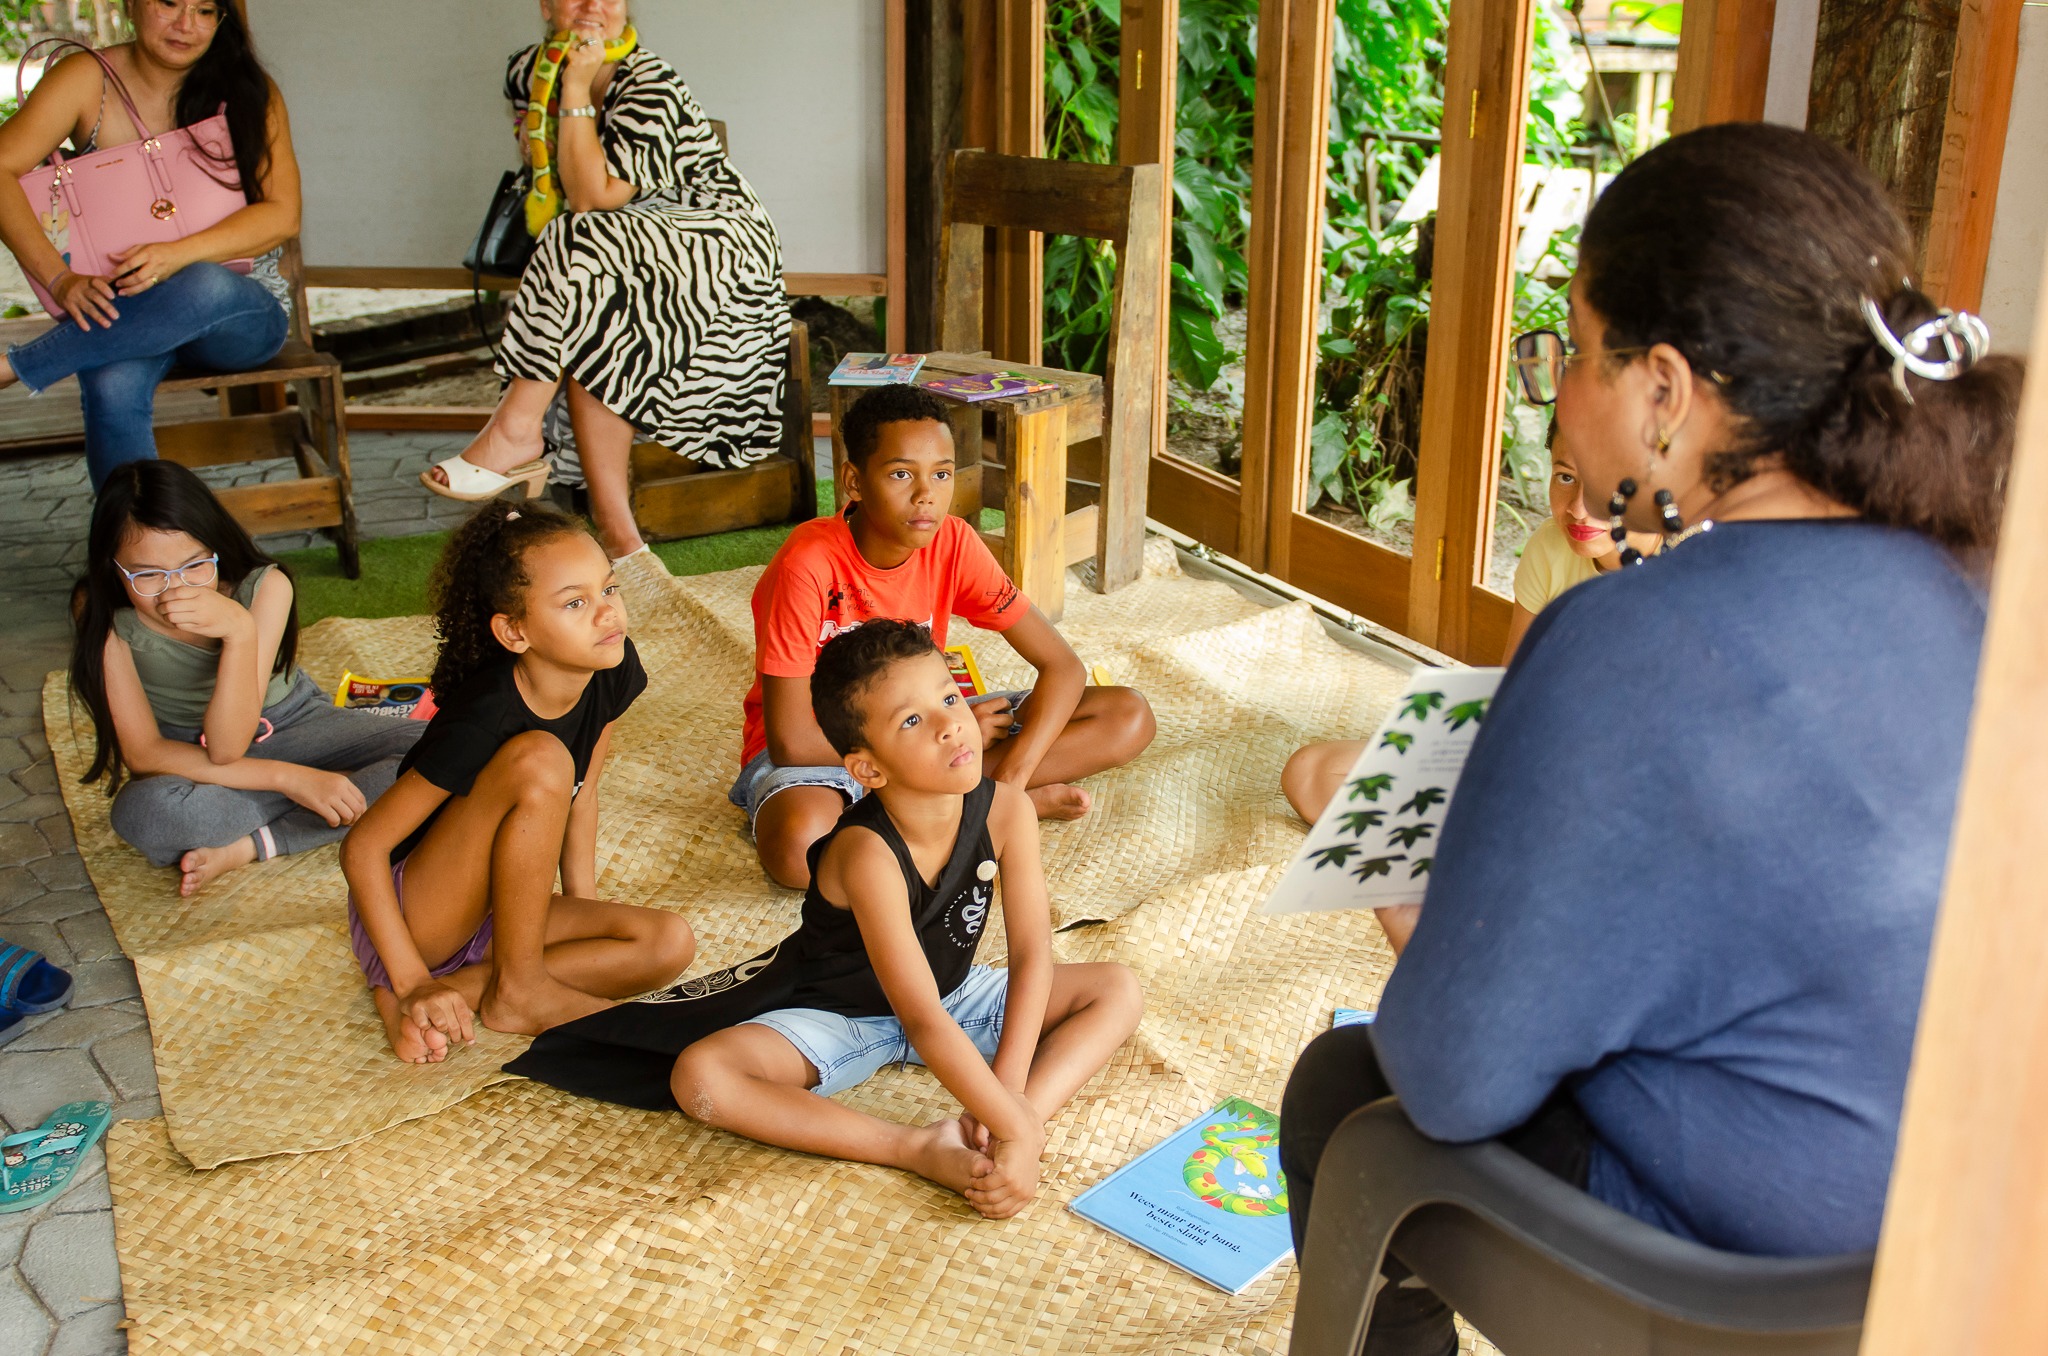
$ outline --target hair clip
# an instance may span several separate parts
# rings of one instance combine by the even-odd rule
[[[519,510],[515,509],[509,509],[506,514],[504,520],[506,522],[517,520],[522,516]]]
[[[1867,294],[1859,300],[1862,315],[1876,342],[1891,358],[1891,379],[1895,389],[1910,403],[1914,400],[1904,380],[1908,372],[1927,380],[1946,381],[1957,378],[1978,363],[1989,349],[1990,334],[1982,319],[1968,312],[1943,309],[1902,336],[1893,333],[1878,303]],[[1942,357],[1937,360],[1927,356],[1938,341]]]

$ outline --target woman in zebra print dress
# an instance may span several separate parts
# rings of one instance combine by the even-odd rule
[[[673,66],[642,48],[609,62],[603,48],[627,31],[624,0],[542,0],[550,31],[572,33],[557,83],[561,113],[553,162],[566,209],[546,225],[510,310],[497,371],[508,385],[488,426],[464,453],[425,473],[429,489],[458,498],[488,499],[523,478],[531,496],[545,483],[542,422],[557,389],[565,383],[569,412],[600,536],[615,559],[643,547],[629,502],[629,460],[636,433],[709,465],[730,468],[758,460],[777,448],[789,320],[777,233],[759,199],[722,151],[709,122]],[[505,89],[523,129],[540,43],[512,57]]]

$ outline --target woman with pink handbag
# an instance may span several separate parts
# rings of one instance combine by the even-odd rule
[[[247,27],[234,0],[132,0],[135,41],[50,66],[17,114],[0,127],[0,237],[64,324],[7,351],[0,363],[0,388],[19,380],[38,394],[69,375],[79,377],[89,469],[95,490],[116,465],[156,456],[152,421],[155,387],[175,364],[219,371],[250,370],[277,354],[288,334],[290,293],[276,266],[282,245],[300,229],[300,180],[283,99],[252,51]],[[239,196],[219,219],[195,231],[195,215],[220,207],[221,188]],[[129,218],[160,223],[121,242],[106,237]],[[32,174],[44,188],[33,203],[19,181]]]

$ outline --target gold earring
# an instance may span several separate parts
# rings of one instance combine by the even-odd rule
[[[1655,444],[1655,450],[1660,455],[1668,453],[1671,445],[1670,435],[1660,429]]]

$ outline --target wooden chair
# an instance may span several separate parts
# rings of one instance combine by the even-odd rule
[[[291,332],[282,350],[259,370],[226,374],[175,369],[158,388],[160,394],[204,389],[220,392],[222,417],[155,427],[159,456],[192,467],[291,457],[298,463],[298,478],[226,488],[217,492],[222,503],[252,535],[324,528],[335,539],[343,572],[350,579],[359,577],[358,539],[344,415],[345,399],[342,364],[335,357],[313,350],[300,244],[296,238],[285,243],[280,268],[293,293]],[[229,393],[244,388],[273,388],[288,383],[298,402],[289,406],[259,390],[254,412],[232,413],[239,405]]]
[[[1147,475],[1161,352],[1156,339],[1167,223],[1162,170],[1158,165],[1108,166],[999,155],[966,149],[952,155],[942,222],[938,348],[927,360],[925,373],[1020,372],[1051,382],[1055,390],[1028,397],[958,406],[953,423],[959,465],[954,510],[976,522],[985,499],[999,499],[1007,517],[1004,533],[983,535],[1012,578],[1050,618],[1063,612],[1066,566],[1093,557],[1096,589],[1105,593],[1135,580],[1142,570]],[[980,351],[983,320],[984,229],[1006,227],[1108,240],[1118,257],[1105,376],[1003,362]],[[839,422],[858,390],[833,388],[834,455],[845,460]],[[983,410],[992,415],[1000,467],[982,465]]]
[[[816,516],[817,490],[811,426],[811,390],[807,326],[791,321],[781,441],[777,454],[739,469],[708,469],[653,442],[638,443],[631,452],[631,509],[642,534],[651,541],[684,538],[774,523],[803,521]]]

